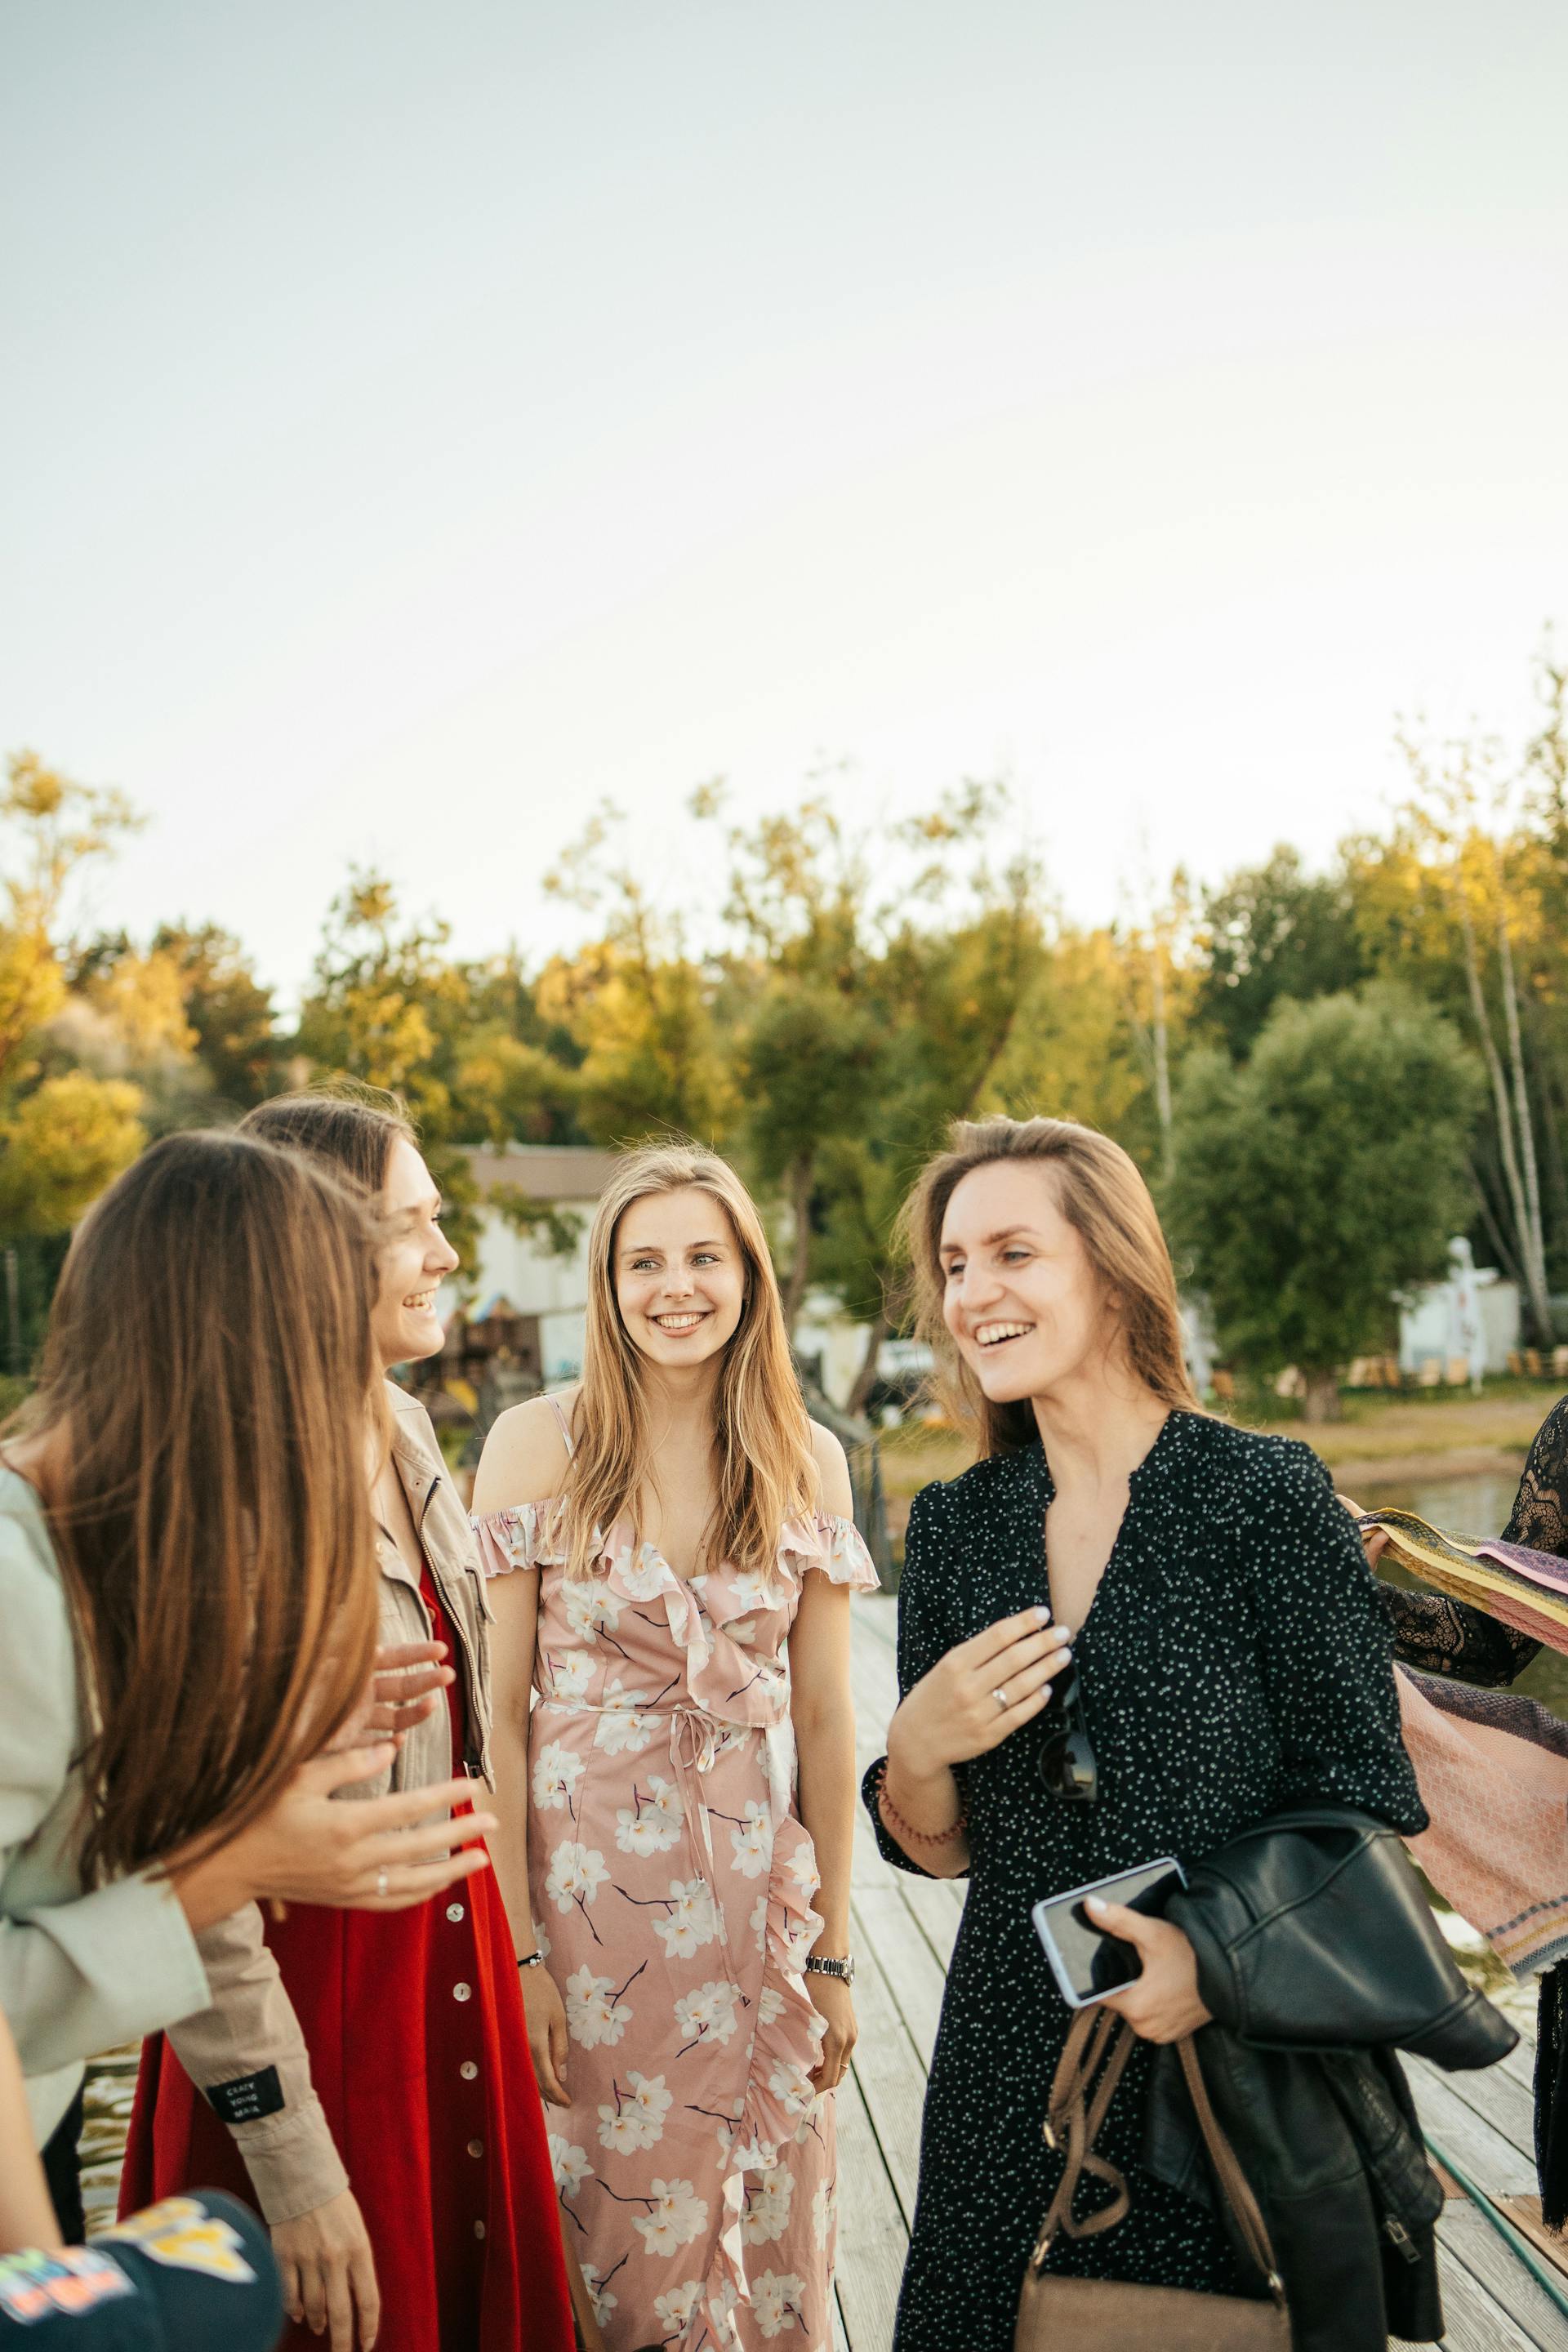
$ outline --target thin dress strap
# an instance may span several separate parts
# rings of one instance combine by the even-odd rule
[[[547,1400],[557,1421],[569,1459],[574,1454],[574,1443],[567,1417],[557,1397],[552,1394]]]

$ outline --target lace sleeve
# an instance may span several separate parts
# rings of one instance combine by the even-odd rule
[[[1384,1606],[1394,1629],[1397,1658],[1419,1669],[1490,1687],[1513,1682],[1536,1656],[1541,1644],[1464,1603],[1436,1594],[1411,1592],[1386,1586],[1383,1590]],[[1568,1559],[1568,1401],[1565,1397],[1549,1414],[1532,1443],[1503,1539]]]
[[[1400,1662],[1422,1671],[1491,1688],[1511,1683],[1528,1665],[1541,1645],[1533,1640],[1505,1626],[1468,1604],[1438,1594],[1411,1591],[1384,1583],[1380,1589],[1384,1610],[1394,1632],[1395,1656]]]

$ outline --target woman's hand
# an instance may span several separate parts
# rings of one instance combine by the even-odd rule
[[[396,1749],[390,1744],[315,1758],[298,1769],[265,1814],[211,1854],[187,1864],[172,1856],[164,1869],[195,1931],[229,1915],[252,1899],[289,1900],[324,1906],[394,1912],[424,1901],[456,1881],[488,1867],[488,1855],[474,1843],[497,1825],[495,1815],[479,1812],[447,1818],[450,1808],[469,1803],[475,1786],[468,1779],[348,1803],[332,1801],[334,1791],[371,1780],[391,1764]]]
[[[318,2336],[330,2328],[331,2352],[354,2352],[356,2314],[360,2352],[372,2352],[379,2328],[380,2300],[369,2238],[355,2198],[346,2189],[324,2204],[271,2230],[272,2244],[279,2264],[284,2306],[290,2322],[308,2325]]]
[[[531,1966],[520,1969],[530,2050],[541,2095],[547,2103],[563,2106],[571,2104],[566,2077],[569,2041],[565,2012],[561,1994],[545,1966]]]
[[[1177,2041],[1212,2020],[1199,1994],[1195,1954],[1188,1937],[1173,1923],[1089,1895],[1084,1905],[1098,1927],[1135,1946],[1142,1961],[1142,1974],[1131,1983],[1106,1998],[1103,2005],[1119,2012],[1142,2039],[1160,2044]]]
[[[1390,1541],[1389,1534],[1382,1528],[1357,1528],[1365,1551],[1369,1566],[1374,1569]],[[1338,1494],[1337,1498],[1356,1521],[1363,1516],[1363,1507],[1344,1494]]]
[[[390,1736],[400,1738],[441,1704],[437,1693],[455,1680],[455,1670],[444,1662],[448,1654],[445,1643],[426,1643],[383,1646],[376,1653],[374,1673],[365,1698],[323,1752],[341,1753]]]
[[[1015,1730],[1039,1714],[1049,1701],[1051,1682],[1071,1660],[1070,1628],[1050,1625],[1047,1609],[1035,1607],[994,1623],[979,1634],[952,1647],[909,1692],[898,1708],[889,1733],[889,1759],[902,1780],[916,1781],[994,1748]]]
[[[812,2003],[826,2027],[819,2061],[809,2078],[816,2092],[835,2090],[848,2070],[850,2056],[858,2040],[858,2029],[849,1986],[841,1979],[814,1972],[805,1979]]]

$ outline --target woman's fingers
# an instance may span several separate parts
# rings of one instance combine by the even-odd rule
[[[327,2267],[326,2299],[331,2352],[353,2352],[354,2310],[348,2263],[343,2255],[330,2257]]]
[[[301,2264],[301,2284],[304,2323],[318,2336],[321,2333],[328,2318],[328,2303],[321,2257],[313,2257]]]
[[[489,1867],[489,1855],[481,1849],[470,1849],[444,1862],[394,1867],[386,1865],[387,1892],[384,1895],[379,1892],[378,1873],[351,1907],[391,1911],[405,1909],[431,1898],[463,1878],[474,1875]]]
[[[1042,1605],[1031,1608],[996,1622],[962,1644],[951,1654],[960,1658],[963,1664],[982,1666],[1015,1643],[1038,1634],[1049,1623],[1050,1611]]]
[[[439,1663],[447,1659],[448,1653],[446,1643],[432,1642],[382,1645],[375,1653],[374,1673],[376,1676]]]
[[[363,1862],[373,1872],[378,1867],[423,1863],[476,1844],[497,1825],[496,1817],[485,1812],[453,1816],[417,1827],[375,1831],[361,1841]]]
[[[355,2248],[351,2257],[350,2269],[351,2286],[358,2315],[362,2352],[372,2352],[379,2332],[380,2301],[373,2258],[367,2242]]]
[[[303,2308],[299,2265],[293,2259],[280,2257],[279,2265],[280,2291],[285,2315],[292,2325],[300,2325],[303,2319]]]

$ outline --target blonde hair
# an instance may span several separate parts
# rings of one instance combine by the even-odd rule
[[[974,1432],[982,1457],[1020,1452],[1037,1440],[1037,1428],[1029,1401],[991,1402],[954,1347],[943,1316],[944,1275],[940,1256],[942,1224],[953,1193],[963,1178],[980,1167],[1002,1161],[1026,1162],[1049,1171],[1057,1207],[1080,1237],[1095,1274],[1112,1298],[1131,1371],[1155,1396],[1173,1410],[1202,1411],[1187,1373],[1177,1289],[1169,1250],[1143,1176],[1127,1152],[1109,1138],[1073,1120],[1046,1118],[1019,1120],[1001,1117],[952,1123],[947,1150],[928,1160],[900,1213],[900,1230],[910,1263],[917,1333],[934,1351],[938,1396],[955,1419]]]
[[[574,1448],[562,1490],[561,1533],[571,1575],[590,1574],[595,1563],[595,1536],[634,1511],[651,1468],[646,1361],[626,1328],[616,1297],[614,1260],[616,1234],[626,1212],[641,1198],[691,1187],[705,1192],[724,1211],[743,1260],[743,1304],[721,1364],[714,1400],[717,1499],[700,1547],[700,1570],[721,1559],[752,1570],[773,1563],[784,1524],[815,1508],[819,1484],[808,1422],[793,1363],[776,1278],[758,1210],[734,1171],[714,1152],[684,1142],[640,1147],[621,1158],[596,1210],[588,1244],[588,1287],[584,1371],[574,1416]]]

